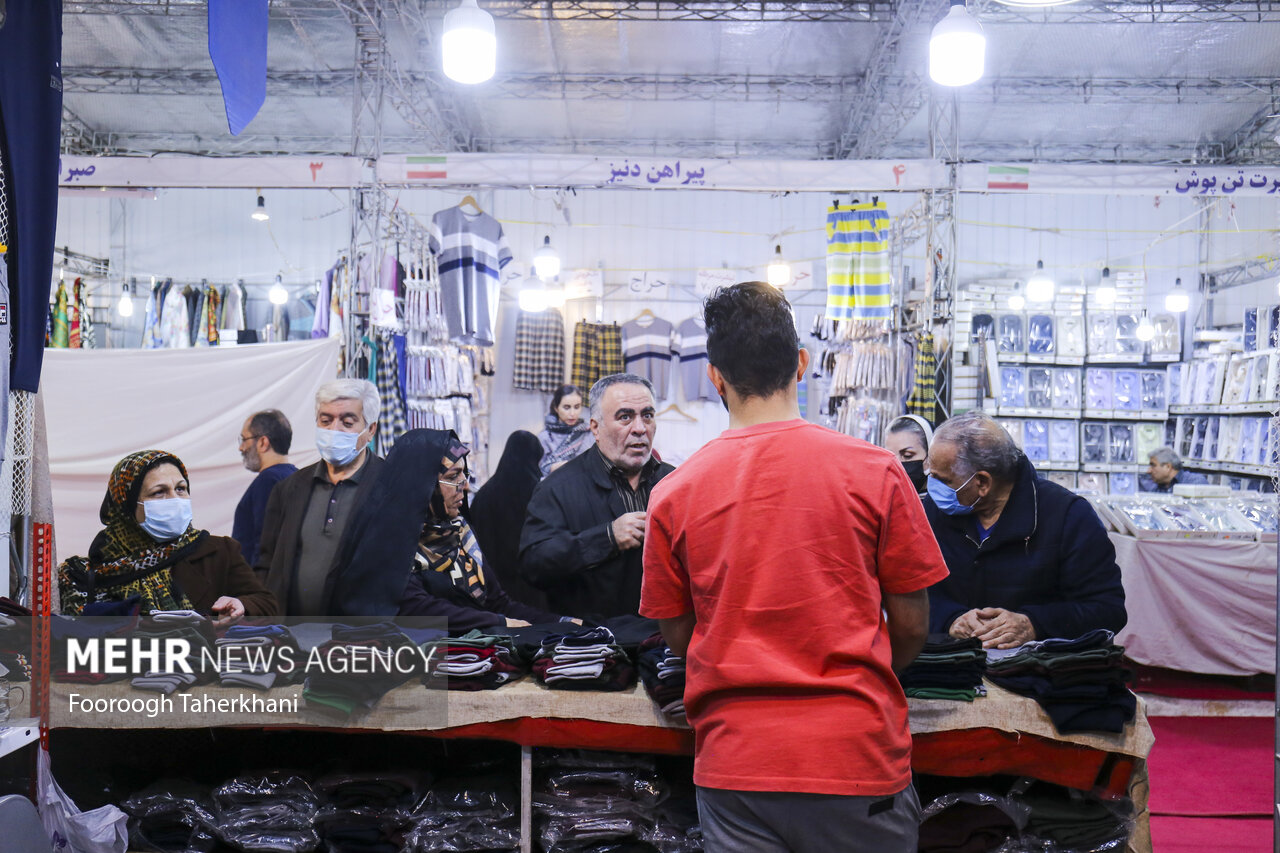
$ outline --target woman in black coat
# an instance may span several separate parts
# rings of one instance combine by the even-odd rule
[[[450,633],[559,621],[562,617],[511,599],[491,571],[461,510],[468,487],[465,457],[469,450],[450,430],[411,430],[396,440],[370,499],[358,508],[345,534],[331,600],[335,612],[346,615],[422,617],[443,622]]]
[[[496,575],[504,588],[518,600],[542,608],[546,606],[545,593],[527,582],[520,571],[519,562],[520,537],[529,501],[541,478],[539,465],[544,451],[538,437],[521,429],[510,436],[494,473],[472,498],[468,515],[476,538],[486,559],[486,566]]]

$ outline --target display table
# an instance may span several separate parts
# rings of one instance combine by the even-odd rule
[[[1274,672],[1276,640],[1277,544],[1227,540],[1139,540],[1125,534],[1111,533],[1126,595],[1128,624],[1115,641],[1124,646],[1128,657],[1138,663],[1195,673],[1242,676]]]
[[[418,732],[437,737],[501,739],[523,746],[522,801],[526,840],[531,837],[527,823],[532,782],[531,747],[579,747],[638,752],[692,753],[693,737],[687,725],[665,719],[639,686],[625,692],[607,693],[550,690],[527,678],[494,691],[429,691],[414,681],[389,692],[369,714],[344,721],[300,705],[298,711],[181,713],[182,701],[174,693],[175,712],[148,716],[145,712],[119,711],[96,713],[70,709],[72,693],[78,701],[155,699],[159,695],[135,690],[126,682],[92,686],[54,682],[50,688],[50,728],[170,729],[233,726],[276,728],[287,727]],[[1135,719],[1122,734],[1058,734],[1038,703],[987,683],[988,696],[970,703],[941,700],[909,700],[915,772],[960,777],[1005,773],[1027,775],[1075,788],[1100,788],[1132,797],[1138,822],[1128,848],[1135,853],[1150,852],[1145,759],[1155,742],[1140,699]],[[202,687],[190,692],[195,701],[223,699],[234,702],[243,694],[288,701],[302,693],[300,687],[279,688],[259,694],[238,688]]]

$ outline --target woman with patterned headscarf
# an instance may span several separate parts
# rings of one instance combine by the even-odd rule
[[[452,431],[417,429],[398,437],[379,477],[375,495],[358,508],[345,534],[338,560],[339,569],[330,600],[331,612],[345,615],[425,617],[446,623],[451,634],[479,629],[560,621],[565,618],[513,600],[502,588],[495,574],[489,571],[471,528],[460,512],[469,486],[465,458],[469,451]]]
[[[148,450],[128,455],[114,467],[100,511],[100,519],[106,526],[91,543],[88,558],[70,557],[59,569],[61,609],[64,614],[80,614],[88,604],[139,597],[143,611],[193,609],[214,619],[214,628],[226,627],[245,618],[271,617],[279,613],[275,597],[258,581],[234,540],[193,528],[187,469],[177,457],[164,451]]]

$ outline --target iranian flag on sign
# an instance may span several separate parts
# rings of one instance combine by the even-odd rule
[[[1029,167],[1001,166],[990,166],[988,172],[988,189],[995,190],[1029,190]]]
[[[443,156],[408,156],[406,160],[406,180],[435,180],[447,178],[446,162],[447,158]]]

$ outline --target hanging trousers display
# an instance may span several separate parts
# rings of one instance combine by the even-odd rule
[[[617,325],[594,324],[582,321],[575,326],[571,382],[583,390],[584,404],[589,402],[586,398],[592,385],[602,377],[623,371],[623,364],[621,330]]]
[[[888,237],[889,220],[886,206],[882,201],[842,208],[837,205],[829,208],[826,226],[828,251],[827,258],[828,295],[826,317],[837,320],[860,319],[882,319],[891,317],[891,306]]]
[[[936,412],[935,386],[936,370],[933,335],[927,332],[920,336],[914,367],[914,378],[912,390],[907,402],[907,412],[921,416],[932,423]]]
[[[517,322],[514,351],[514,371],[513,386],[518,389],[541,391],[551,393],[556,391],[564,382],[564,330],[563,319],[559,311],[552,307],[540,312],[520,311]]]

